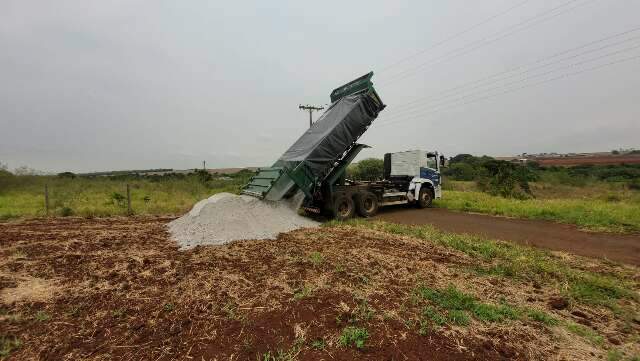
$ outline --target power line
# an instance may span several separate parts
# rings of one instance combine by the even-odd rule
[[[501,82],[512,77],[526,74],[534,70],[540,69],[555,65],[581,56],[625,43],[633,40],[640,39],[640,35],[592,49],[587,50],[579,53],[537,66],[530,67],[519,72],[513,73],[516,70],[524,68],[528,65],[534,65],[546,60],[552,59],[571,52],[580,49],[620,36],[625,35],[640,30],[640,27],[634,29],[603,38],[568,50],[557,53],[549,57],[542,58],[530,63],[521,65],[506,71],[499,72],[473,81],[467,82],[462,84],[428,96],[415,99],[409,102],[398,105],[395,109],[401,109],[397,112],[403,112],[411,110],[411,108],[420,108],[426,104],[420,102],[428,101],[427,103],[456,95],[455,91],[462,89],[461,92],[465,92],[477,88]],[[510,74],[503,77],[498,77],[506,74]],[[444,94],[451,93],[447,95]]]
[[[451,108],[455,106],[462,106],[495,97],[497,96],[509,94],[523,89],[532,87],[563,79],[568,77],[582,74],[588,72],[630,61],[640,59],[640,55],[621,59],[607,63],[580,70],[575,72],[562,74],[556,77],[544,80],[534,83],[515,88],[509,89],[495,94],[491,94],[483,97],[472,99],[469,101],[458,104],[451,104],[448,106],[441,109],[437,109],[426,113],[418,114],[413,116],[392,121],[383,122],[379,127],[383,127],[389,125],[410,120],[417,119],[426,115],[440,112],[443,110]]]
[[[553,73],[559,70],[571,68],[595,61],[610,57],[618,54],[640,48],[640,44],[635,45],[635,46],[616,51],[594,58],[575,63],[556,69],[542,73],[530,76],[526,78],[499,86],[487,89],[460,97],[448,100],[443,102],[445,104],[453,100],[453,104],[457,103],[459,100],[463,100],[474,95],[478,95],[502,88],[521,83],[524,83],[532,79],[543,77]],[[416,113],[416,115],[420,115],[421,111],[427,110],[431,108],[437,108],[443,104],[436,104],[435,107],[433,105],[425,109],[418,109],[408,114],[401,115],[391,119],[397,119]]]
[[[520,7],[529,2],[529,0],[525,0],[521,2],[487,18],[476,24],[442,40],[418,52],[401,59],[394,63],[384,67],[376,72],[379,74],[382,73],[408,60],[412,59],[429,51],[435,48],[461,36],[497,18],[510,12],[515,9]]]
[[[544,16],[553,12],[579,0],[570,0],[562,4],[549,10],[540,13],[528,19],[514,25],[510,26],[480,40],[449,52],[441,56],[420,64],[414,67],[399,73],[387,81],[382,83],[382,85],[387,85],[406,78],[416,73],[422,68],[429,65],[436,65],[460,56],[465,55],[473,51],[496,42],[519,32],[530,28],[540,23],[547,21],[574,10],[586,4],[596,0],[587,0],[573,7],[544,18]],[[491,39],[491,37],[498,35],[504,33],[504,35]],[[531,21],[535,22],[523,26]],[[515,30],[510,30],[515,28]]]

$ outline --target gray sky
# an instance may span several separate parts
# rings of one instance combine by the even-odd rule
[[[0,160],[13,168],[24,165],[47,171],[84,171],[143,168],[193,168],[205,160],[210,167],[270,165],[307,128],[307,115],[296,108],[299,103],[326,104],[332,88],[374,69],[377,90],[388,106],[361,141],[372,146],[363,156],[381,156],[384,152],[412,149],[438,149],[449,155],[460,153],[507,155],[524,152],[596,151],[640,146],[640,58],[605,66],[640,54],[640,30],[591,46],[592,52],[527,72],[523,66],[505,81],[456,87],[526,64],[546,65],[578,53],[574,52],[548,61],[540,60],[593,41],[640,27],[640,0],[576,0],[562,7],[568,0],[531,0],[519,6],[522,0],[342,1],[307,2],[299,1],[52,1],[4,0],[0,2]],[[534,87],[535,82],[559,78]],[[454,37],[478,23],[483,24]],[[422,54],[397,62],[426,49]]]

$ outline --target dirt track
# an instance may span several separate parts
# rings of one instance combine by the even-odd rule
[[[408,209],[404,207],[390,207],[383,209],[375,219],[404,224],[431,224],[445,231],[483,235],[492,238],[525,244],[553,250],[566,251],[579,255],[597,258],[604,258],[620,262],[636,265],[640,265],[640,235],[623,235],[608,233],[584,232],[574,226],[545,221],[516,219],[458,212],[435,208],[425,209]]]

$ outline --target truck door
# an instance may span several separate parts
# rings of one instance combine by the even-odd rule
[[[434,186],[437,187],[441,182],[440,169],[439,158],[437,153],[427,153],[427,162],[426,167],[420,167],[420,177],[423,178],[428,179],[432,181]]]

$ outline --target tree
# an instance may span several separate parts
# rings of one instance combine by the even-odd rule
[[[63,178],[67,178],[74,179],[76,176],[77,175],[72,172],[61,172],[63,173],[58,173],[58,177]]]
[[[353,178],[359,180],[365,180],[370,181],[379,180],[383,178],[384,165],[384,161],[381,159],[373,158],[369,158],[361,161],[355,164],[348,169],[349,176]]]
[[[22,167],[15,168],[13,173],[16,175],[20,176],[31,175],[42,175],[43,173],[44,172],[25,166],[20,166]]]
[[[0,177],[12,176],[13,175],[12,173],[8,171],[8,166],[4,163],[0,162]]]

